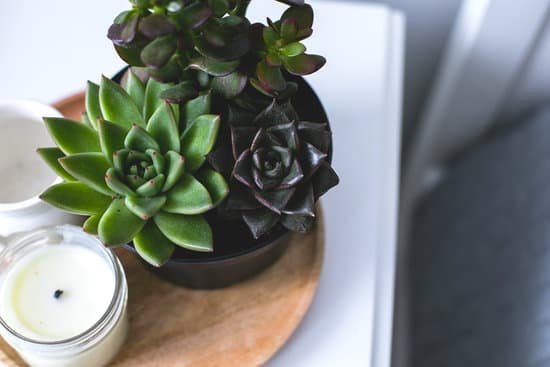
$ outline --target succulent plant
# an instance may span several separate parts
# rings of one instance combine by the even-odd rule
[[[321,68],[327,62],[323,56],[305,54],[306,48],[301,41],[311,36],[314,15],[313,10],[309,5],[289,7],[283,14],[280,20],[273,22],[268,17],[268,26],[258,23],[251,25],[255,50],[261,57],[256,67],[256,77],[250,80],[254,87],[268,96],[276,96],[288,88],[287,82],[283,73],[283,69],[292,74],[301,76],[313,73]]]
[[[229,175],[230,182],[230,192],[225,209],[240,213],[256,239],[272,230],[279,223],[291,231],[306,232],[310,230],[314,222],[315,216],[314,205],[318,198],[339,182],[338,177],[330,165],[328,158],[331,147],[331,134],[326,124],[301,121],[289,102],[282,104],[275,101],[263,111],[252,121],[247,124],[231,127],[231,149],[233,160],[228,160],[223,146],[209,155],[209,159],[213,166]]]
[[[222,175],[204,165],[205,157],[215,144],[220,123],[219,116],[210,114],[210,94],[203,94],[180,106],[164,102],[158,95],[172,86],[151,80],[145,85],[131,72],[124,88],[103,76],[100,85],[89,82],[86,97],[86,111],[81,122],[60,118],[44,118],[46,126],[58,147],[39,149],[39,155],[66,181],[50,188],[40,196],[43,200],[61,209],[72,213],[89,216],[83,226],[86,231],[98,235],[102,242],[109,246],[120,245],[133,241],[137,252],[152,265],[159,266],[169,259],[177,245],[195,251],[213,251],[212,230],[202,214],[221,203],[228,193],[228,187]]]
[[[108,34],[121,58],[132,66],[143,68],[152,77],[160,81],[178,83],[172,90],[166,92],[172,100],[181,102],[200,91],[211,90],[226,99],[233,99],[242,93],[249,85],[270,97],[293,91],[296,86],[286,82],[282,69],[297,75],[311,74],[324,65],[325,60],[322,56],[305,54],[305,47],[300,41],[312,35],[313,9],[302,0],[279,0],[291,6],[276,23],[268,19],[268,27],[258,23],[251,26],[245,15],[250,0],[178,0],[174,1],[156,0],[132,0],[133,8],[118,15],[109,29]]]

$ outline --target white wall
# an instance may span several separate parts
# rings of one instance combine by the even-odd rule
[[[414,124],[423,105],[425,97],[429,91],[431,83],[449,33],[462,0],[335,0],[339,1],[349,1],[369,3],[382,3],[404,12],[407,26],[406,42],[407,46],[405,59],[406,63],[405,72],[404,124],[403,128],[404,140],[404,151],[408,147],[409,139],[414,128]],[[343,38],[346,30],[341,30]]]
[[[462,0],[381,0],[376,2],[387,4],[404,12],[407,18],[406,53],[404,115],[404,143],[406,148],[417,119],[425,98],[428,93],[442,53]]]
[[[550,64],[550,14],[546,14],[545,26],[541,31],[537,41],[533,48],[532,55],[520,75],[514,88],[510,92],[507,101],[498,118],[496,124],[504,124],[513,123],[520,120],[522,116],[538,105],[550,102],[550,74],[549,70]]]

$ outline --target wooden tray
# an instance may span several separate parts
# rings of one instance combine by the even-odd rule
[[[289,248],[279,261],[262,273],[252,279],[222,290],[202,291],[177,287],[160,279],[145,269],[135,256],[121,248],[116,251],[124,266],[128,280],[130,329],[128,339],[120,354],[112,365],[116,366],[165,367],[175,366],[202,367],[245,367],[262,365],[277,352],[298,326],[309,307],[317,288],[324,255],[324,233],[322,213],[318,209],[319,219],[315,231],[307,235],[292,235]],[[84,105],[84,94],[80,93],[56,103],[55,107],[68,117],[78,119]],[[0,364],[7,367],[25,365],[13,350],[0,339]]]

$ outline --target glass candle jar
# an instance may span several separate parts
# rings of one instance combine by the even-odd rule
[[[67,225],[39,229],[11,237],[0,253],[0,333],[7,343],[12,346],[29,365],[41,367],[94,367],[105,366],[118,352],[125,340],[128,326],[126,307],[128,290],[125,275],[121,264],[114,254],[95,237],[84,233],[79,227]]]

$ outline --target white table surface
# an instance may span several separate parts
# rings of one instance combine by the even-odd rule
[[[334,166],[341,178],[341,184],[326,195],[324,201],[327,236],[325,262],[319,289],[309,312],[295,334],[267,365],[273,367],[371,366],[388,367],[390,359],[396,239],[397,197],[398,190],[403,43],[403,19],[399,14],[379,5],[362,5],[338,1],[312,1],[316,13],[315,34],[307,43],[310,52],[325,55],[328,60],[326,68],[308,78],[324,103],[334,132]],[[83,88],[87,79],[98,81],[101,74],[112,75],[123,66],[105,35],[113,17],[128,6],[125,0],[9,1],[0,13],[0,99],[32,99],[50,103]],[[258,20],[268,15],[276,17],[281,6],[274,1],[254,0],[251,9],[252,18]]]

